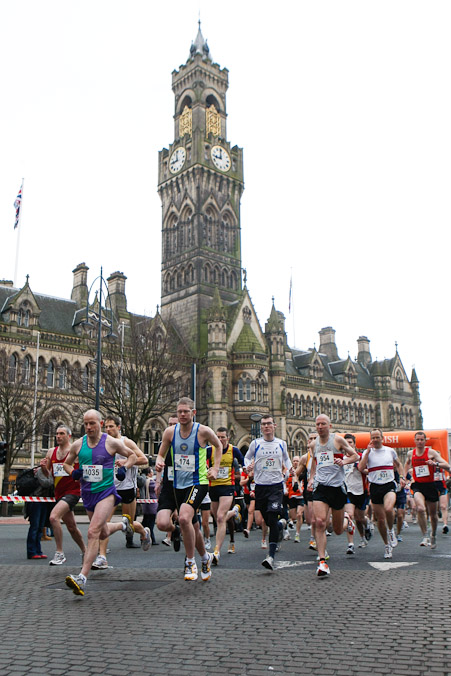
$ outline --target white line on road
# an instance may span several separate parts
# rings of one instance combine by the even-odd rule
[[[377,569],[382,571],[386,571],[392,569],[410,566],[417,565],[418,562],[369,562],[369,565]]]
[[[278,561],[275,566],[278,569],[282,568],[295,567],[299,566],[308,565],[314,563],[313,561]]]

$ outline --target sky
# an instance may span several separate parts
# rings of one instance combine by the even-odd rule
[[[243,2],[120,0],[25,0],[0,3],[0,223],[3,253],[0,278],[14,279],[17,241],[13,204],[23,177],[24,189],[17,277],[19,287],[29,273],[32,291],[69,298],[76,264],[87,263],[90,284],[103,268],[106,277],[118,269],[127,276],[128,310],[153,315],[160,301],[161,205],[157,192],[158,151],[174,142],[172,72],[187,61],[199,18],[214,61],[229,70],[227,139],[244,149],[245,189],[241,205],[242,259],[252,300],[263,329],[273,304],[285,314],[289,346],[306,349],[319,345],[319,330],[333,326],[340,357],[356,357],[358,336],[368,336],[373,359],[391,358],[397,348],[409,379],[414,366],[419,379],[425,429],[450,427],[450,362],[448,354],[451,323],[448,282],[451,158],[451,40],[451,4],[447,1],[386,0]],[[290,277],[293,285],[292,307],[289,313]]]

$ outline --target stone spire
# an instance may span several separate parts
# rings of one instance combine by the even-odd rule
[[[195,55],[198,54],[202,55],[202,57],[207,59],[212,60],[209,48],[207,42],[204,38],[201,31],[201,23],[199,18],[198,24],[199,28],[195,41],[191,43],[190,52],[190,58],[194,58]]]

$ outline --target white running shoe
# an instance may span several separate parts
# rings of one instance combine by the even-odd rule
[[[210,538],[208,538],[204,539],[204,541],[206,550],[210,550],[211,548],[211,542]]]
[[[261,548],[263,549],[267,549],[267,543],[266,539],[262,539],[261,544]]]
[[[396,535],[394,531],[394,529],[392,529],[388,531],[388,534],[391,547],[394,548],[398,545],[398,541]]]
[[[108,568],[108,564],[107,560],[104,556],[100,555],[98,555],[95,560],[91,565],[91,569],[97,570],[106,569]]]
[[[268,555],[264,560],[261,565],[268,569],[269,570],[273,571],[274,569],[274,560],[272,556]]]
[[[211,577],[211,565],[213,558],[213,554],[211,553],[207,553],[208,558],[206,562],[202,562],[201,569],[201,579],[204,581],[208,581]],[[187,579],[186,576],[185,579]]]
[[[430,546],[430,541],[428,537],[424,537],[420,543],[421,548],[422,547],[426,547]]]
[[[363,548],[367,547],[368,543],[368,542],[365,537],[362,537],[360,542],[358,546],[359,548]]]
[[[388,544],[389,545],[385,545],[384,558],[389,559],[393,558],[392,557],[392,547]]]
[[[141,546],[144,551],[148,551],[152,544],[151,539],[150,529],[147,527],[144,528],[145,532],[145,537],[141,539]]]
[[[185,573],[184,577],[185,581],[196,581],[198,577],[198,571],[197,566],[195,562],[189,564],[186,560],[185,563]]]
[[[316,574],[318,577],[322,577],[330,575],[330,569],[328,565],[325,561],[321,561],[318,566],[317,569]]]
[[[66,560],[66,558],[63,552],[56,552],[53,558],[49,563],[49,565],[63,565]]]
[[[347,555],[351,555],[355,554],[355,548],[353,543],[349,543],[347,548],[346,553]]]

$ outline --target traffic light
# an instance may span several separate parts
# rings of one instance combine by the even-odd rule
[[[0,465],[6,463],[7,453],[7,446],[8,448],[7,442],[1,441],[0,444]]]

